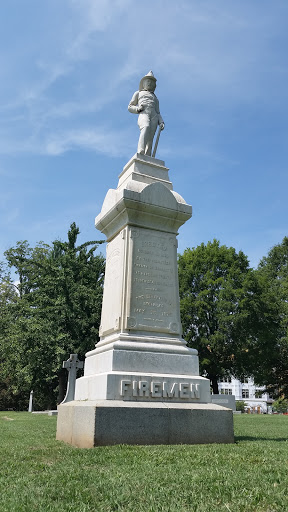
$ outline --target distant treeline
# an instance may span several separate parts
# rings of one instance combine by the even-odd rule
[[[62,369],[62,362],[68,358],[70,353],[78,353],[80,359],[84,359],[86,351],[92,350],[99,339],[99,331],[105,267],[105,257],[96,253],[96,248],[104,241],[89,241],[77,247],[78,228],[74,222],[68,232],[68,242],[56,240],[50,246],[42,242],[31,248],[26,240],[19,242],[5,253],[5,260],[0,265],[0,409],[27,409],[30,391],[34,390],[34,404],[37,409],[54,408],[64,397],[67,378],[67,371]],[[248,259],[243,252],[222,245],[216,240],[185,251],[178,259],[180,301],[183,335],[189,346],[198,349],[201,374],[209,378],[214,392],[218,391],[218,380],[229,373],[240,377],[253,375],[257,384],[266,386],[270,393],[276,396],[288,395],[288,238],[284,237],[281,244],[275,246],[261,261],[256,271],[249,267]],[[18,278],[16,283],[11,279],[10,269],[17,273]]]

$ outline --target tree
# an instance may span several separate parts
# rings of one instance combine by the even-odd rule
[[[66,384],[67,372],[62,370],[62,361],[68,358],[70,353],[77,352],[82,359],[87,351],[93,348],[98,339],[98,330],[100,321],[104,273],[104,257],[94,254],[101,241],[90,241],[78,246],[76,242],[79,234],[79,229],[74,222],[70,227],[67,242],[56,240],[51,247],[42,243],[31,249],[27,242],[18,242],[16,247],[5,252],[9,265],[14,267],[19,276],[19,301],[9,308],[14,320],[2,341],[6,348],[6,375],[14,368],[13,375],[15,375],[14,392],[29,395],[29,390],[34,389],[36,401],[40,396],[41,407],[55,407],[55,393],[58,392],[58,400],[63,399]]]
[[[9,404],[13,404],[13,394],[11,390],[11,385],[12,381],[10,372],[5,372],[5,363],[8,352],[6,345],[4,342],[10,327],[13,323],[14,320],[11,314],[11,306],[18,302],[19,297],[18,294],[5,265],[0,262],[0,365],[1,369],[0,388],[0,409],[6,409]]]
[[[272,406],[274,411],[278,413],[288,413],[288,400],[283,398],[279,398],[279,399],[274,401]]]
[[[242,413],[246,412],[245,411],[246,404],[245,401],[237,400],[236,403],[236,411],[240,411]]]
[[[266,288],[273,292],[279,313],[279,326],[275,342],[275,348],[267,365],[261,369],[259,378],[266,381],[271,392],[277,396],[288,395],[288,237],[284,237],[282,243],[275,245],[270,251],[267,256],[262,259],[258,267],[258,275],[266,284]]]
[[[212,387],[214,393],[218,393],[218,381],[226,374],[232,374],[236,376],[252,375],[255,363],[259,364],[260,359],[266,360],[269,355],[269,348],[273,342],[276,327],[273,317],[274,311],[272,302],[267,300],[261,282],[249,265],[248,259],[241,250],[238,254],[233,247],[220,246],[219,241],[215,240],[206,245],[202,244],[196,248],[185,250],[183,254],[179,256],[179,276],[180,304],[184,336],[189,346],[198,349],[201,373],[205,375],[210,379]]]

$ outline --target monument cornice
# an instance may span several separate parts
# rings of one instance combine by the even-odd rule
[[[125,188],[121,190],[110,190],[106,197],[109,206],[105,205],[105,200],[101,213],[95,218],[95,224],[96,228],[106,235],[108,241],[112,238],[127,225],[141,226],[150,229],[162,231],[177,234],[178,230],[192,215],[192,207],[177,200],[175,193],[170,191],[166,186],[158,182],[147,185],[139,192]]]

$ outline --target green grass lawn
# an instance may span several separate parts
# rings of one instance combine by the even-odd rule
[[[129,446],[101,447],[88,450],[76,448],[55,440],[56,417],[26,413],[0,412],[0,512],[65,511],[85,512],[89,511],[162,512],[228,512],[260,512],[288,511],[288,416],[238,415],[234,417],[236,441],[234,445],[227,445]]]

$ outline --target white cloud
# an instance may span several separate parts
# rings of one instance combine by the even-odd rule
[[[166,157],[171,155],[175,158],[180,157],[178,158],[190,159],[194,157],[198,158],[200,161],[204,162],[211,161],[220,164],[225,164],[225,166],[234,167],[240,164],[239,160],[232,159],[216,151],[209,150],[207,146],[202,146],[191,143],[190,145],[179,144],[175,147],[168,146],[165,142],[161,146],[161,154]],[[203,174],[203,169],[199,170],[195,172]]]
[[[98,32],[103,34],[108,28],[111,23],[118,18],[119,14],[127,9],[132,0],[96,0],[70,0],[70,5],[75,11],[75,16],[77,20],[79,28],[78,32],[74,39],[66,49],[66,53],[70,60],[88,60],[93,54],[95,41],[93,41],[93,35]],[[119,27],[120,34],[122,32],[120,25]]]
[[[128,137],[128,134],[124,132],[117,132],[109,131],[105,133],[103,130],[91,129],[89,130],[79,130],[63,132],[56,135],[54,134],[47,139],[44,149],[48,155],[59,155],[73,149],[86,149],[113,156],[121,156],[127,154],[127,146],[125,142]]]

